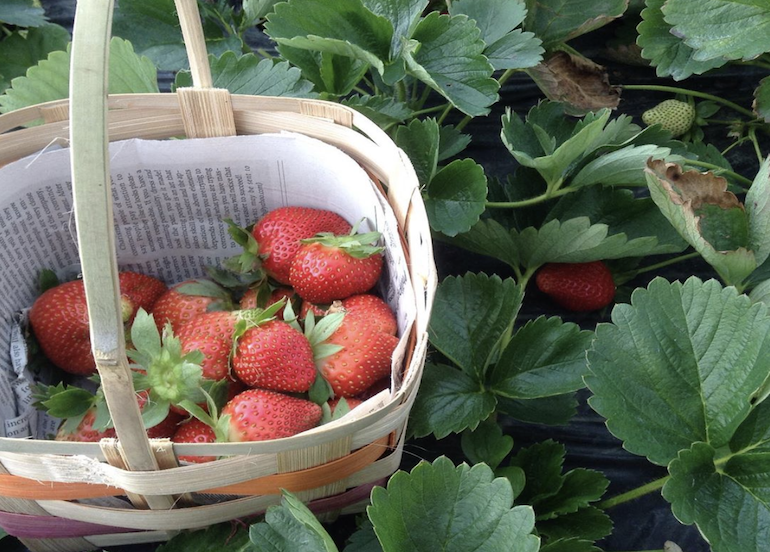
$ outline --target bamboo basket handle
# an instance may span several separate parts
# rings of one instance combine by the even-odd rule
[[[91,345],[105,396],[129,469],[138,471],[157,470],[158,465],[144,429],[126,354],[115,243],[111,187],[109,168],[107,122],[107,86],[110,37],[114,0],[80,0],[77,4],[71,53],[70,94],[71,103],[70,122],[70,150],[74,207],[81,267],[88,308]],[[173,503],[171,497],[145,497],[150,508],[169,508]]]

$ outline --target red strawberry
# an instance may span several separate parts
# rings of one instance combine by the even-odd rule
[[[544,265],[536,275],[536,284],[538,289],[547,295],[560,306],[571,311],[580,312],[592,311],[603,308],[611,303],[615,295],[615,285],[610,271],[602,261],[595,261],[586,263],[553,263]]]
[[[181,344],[183,352],[200,351],[204,357],[201,364],[204,379],[220,380],[228,376],[230,372],[230,357],[236,324],[238,317],[235,312],[227,311],[214,311],[204,313],[194,317],[179,328],[176,334]]]
[[[69,373],[77,375],[91,375],[97,370],[91,352],[87,307],[84,288],[82,280],[74,280],[49,289],[39,296],[31,308],[29,315],[30,323],[44,353],[56,366]],[[124,322],[131,322],[139,308],[150,309],[167,287],[160,280],[137,273],[124,272],[119,275]]]
[[[64,424],[60,427],[56,435],[55,440],[60,441],[93,442],[97,442],[104,438],[116,438],[116,433],[113,427],[99,431],[95,430],[93,426],[96,416],[96,408],[91,408],[84,416],[73,432],[66,431]]]
[[[242,297],[239,304],[241,310],[246,310],[258,308],[266,308],[284,299],[287,301],[298,302],[299,299],[291,288],[277,288],[272,291],[266,300],[264,305],[258,305],[258,298],[259,290],[254,288],[249,288]],[[284,308],[282,308],[275,313],[276,318],[282,320],[283,316]]]
[[[311,344],[302,333],[283,321],[270,320],[247,329],[238,339],[236,350],[232,360],[233,372],[248,386],[287,392],[307,392],[317,376]]]
[[[252,232],[254,237],[259,244],[259,254],[264,258],[262,267],[271,276],[280,283],[289,284],[289,273],[291,262],[300,246],[300,240],[309,238],[321,232],[330,232],[336,234],[347,234],[351,229],[350,224],[337,214],[327,210],[309,208],[305,207],[283,207],[271,211],[256,224]]]
[[[392,355],[399,340],[394,336],[380,331],[377,326],[356,320],[351,321],[346,317],[338,328],[325,343],[342,346],[342,349],[325,358],[318,360],[318,369],[331,386],[336,396],[352,397],[364,391],[380,379],[390,375]]]
[[[219,310],[228,310],[232,308],[232,301],[227,291],[210,280],[187,280],[176,285],[166,291],[157,301],[152,308],[152,313],[159,330],[161,331],[166,322],[171,323],[172,328],[175,332],[185,323],[197,315],[207,312],[215,307]]]
[[[302,299],[314,303],[330,303],[335,300],[366,292],[373,288],[380,276],[383,264],[382,248],[369,245],[380,238],[379,232],[338,236],[323,232],[312,239],[302,240],[302,245],[292,260],[289,280],[291,285]]]
[[[171,439],[175,443],[212,443],[216,441],[216,437],[215,430],[207,424],[195,418],[191,418],[178,426],[178,428]],[[195,463],[201,463],[210,462],[216,460],[216,456],[199,456],[186,455],[178,456],[179,460]]]
[[[379,297],[371,294],[358,294],[342,300],[341,304],[346,313],[346,318],[351,321],[356,320],[362,320],[375,325],[382,332],[392,335],[396,335],[398,329],[396,318],[393,312],[385,301]]]
[[[322,416],[322,408],[318,405],[306,400],[262,389],[250,389],[240,394],[230,401],[222,410],[222,416],[229,416],[228,431],[228,440],[232,442],[259,441],[289,437],[317,426]]]

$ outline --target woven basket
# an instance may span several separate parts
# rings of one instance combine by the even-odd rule
[[[172,94],[136,94],[107,96],[105,71],[113,2],[102,0],[79,0],[73,36],[70,101],[53,101],[0,116],[0,166],[43,151],[52,144],[69,145],[81,268],[88,298],[93,353],[118,437],[91,444],[32,439],[0,438],[0,525],[34,551],[81,551],[122,544],[165,541],[179,531],[259,514],[280,500],[281,488],[297,493],[315,513],[348,513],[362,510],[373,486],[384,481],[400,464],[407,417],[417,391],[427,348],[427,324],[436,281],[428,222],[415,175],[407,158],[376,125],[356,111],[337,104],[311,100],[233,95],[212,87],[196,0],[176,0],[195,85]],[[121,322],[107,142],[135,138],[155,140],[183,136],[211,141],[223,136],[264,134],[285,131],[302,134],[338,148],[367,171],[383,203],[391,208],[408,268],[400,277],[414,294],[416,318],[400,337],[401,380],[391,393],[382,392],[366,412],[289,438],[263,442],[177,445],[167,440],[149,440],[143,427],[130,377]],[[180,465],[178,455],[209,455],[221,458],[208,464]]]

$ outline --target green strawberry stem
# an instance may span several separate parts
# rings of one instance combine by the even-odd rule
[[[656,91],[667,92],[706,99],[719,103],[749,117],[754,121],[758,117],[751,111],[735,103],[715,95],[703,92],[690,90],[682,88],[663,85],[622,85],[622,89],[631,90]]]
[[[596,503],[595,506],[601,509],[605,510],[633,500],[661,489],[670,478],[670,476],[665,476],[663,477],[611,498]]]
[[[495,202],[487,201],[484,205],[488,208],[518,208],[532,206],[554,198],[578,191],[578,188],[573,188],[567,187],[563,188],[555,187],[557,189],[548,189],[543,194],[530,198],[524,200],[508,202]]]

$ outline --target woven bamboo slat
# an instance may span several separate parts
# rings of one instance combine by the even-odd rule
[[[172,94],[133,94],[107,95],[106,70],[113,1],[79,0],[73,36],[70,98],[36,105],[0,116],[0,168],[28,156],[37,156],[53,147],[70,147],[79,254],[88,300],[93,351],[118,438],[91,444],[37,439],[0,438],[0,526],[19,537],[31,551],[73,552],[123,544],[165,541],[179,531],[257,514],[279,501],[281,488],[297,492],[315,513],[361,511],[373,486],[384,482],[400,465],[408,415],[416,396],[427,348],[427,329],[436,283],[430,229],[414,171],[406,156],[375,123],[348,107],[318,100],[235,95],[212,87],[196,0],[176,0],[195,85]],[[126,357],[120,308],[108,150],[109,143],[129,139],[157,140],[269,134],[283,132],[299,133],[339,149],[366,170],[392,212],[408,266],[403,278],[414,297],[414,319],[404,330],[394,358],[402,370],[396,385],[366,402],[366,407],[334,422],[285,439],[248,443],[174,444],[166,440],[149,440],[142,425]],[[176,458],[187,455],[218,456],[216,462],[180,465]]]

